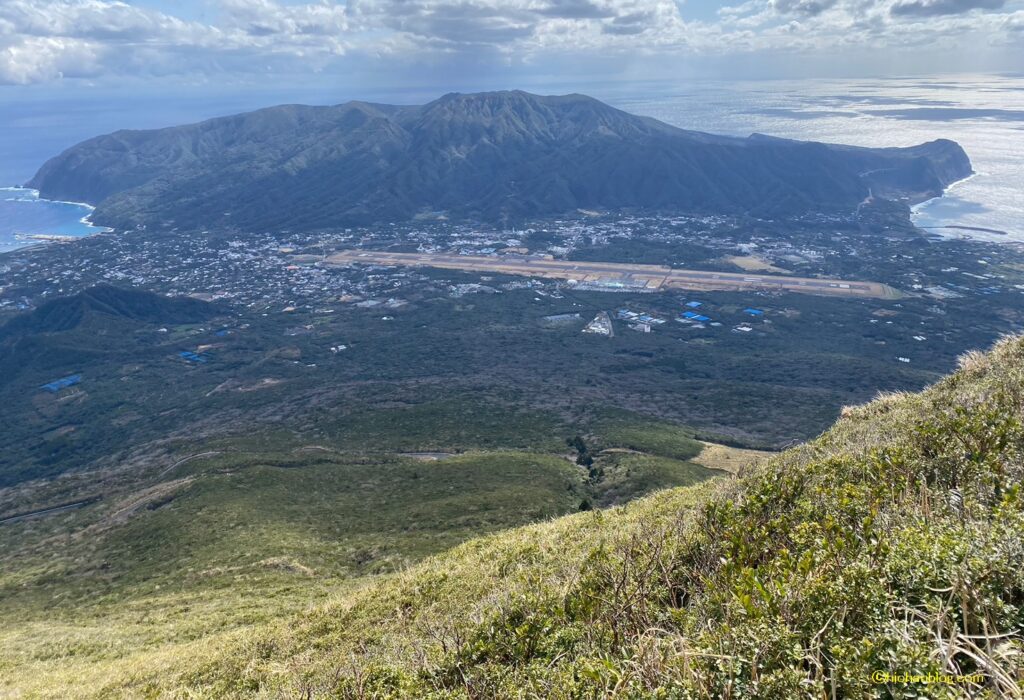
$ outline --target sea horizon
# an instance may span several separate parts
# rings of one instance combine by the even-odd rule
[[[1024,205],[1017,194],[1024,189],[1024,173],[1015,166],[1014,153],[1024,152],[1024,77],[984,75],[963,75],[921,78],[783,81],[728,81],[652,82],[631,90],[622,85],[588,86],[587,93],[625,111],[656,118],[681,128],[735,136],[762,133],[784,138],[872,147],[908,146],[942,138],[957,141],[971,158],[974,175],[949,186],[943,195],[912,206],[912,222],[938,236],[956,238],[966,237],[999,242],[1024,241]],[[120,128],[146,128],[165,125],[158,117],[161,103],[154,99],[130,113],[110,115],[84,126],[70,120],[47,139],[38,139],[31,121],[18,116],[40,107],[30,102],[0,107],[0,116],[18,127],[0,131],[0,155],[19,154],[21,159],[4,170],[0,164],[0,179],[27,181],[44,162],[77,141]],[[50,202],[37,207],[38,199],[27,205],[0,207],[0,250],[12,250],[35,242],[14,240],[14,233],[83,236],[105,231],[89,222],[90,206],[73,202]],[[173,115],[174,123],[189,123],[220,114],[251,109],[255,104],[228,108],[218,104]],[[570,92],[566,85],[534,86],[526,86],[536,92]],[[351,94],[331,100],[306,100],[309,104],[344,101],[366,96]],[[401,103],[400,93],[378,98]],[[28,189],[14,187],[0,191],[25,193]],[[38,143],[32,153],[25,152],[26,144]],[[274,96],[267,96],[264,107],[275,103]],[[408,94],[423,102],[421,91]]]

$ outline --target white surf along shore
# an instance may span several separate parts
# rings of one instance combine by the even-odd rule
[[[61,200],[50,200],[41,198],[38,190],[17,186],[0,188],[0,200],[14,203],[64,206],[78,209],[73,214],[82,214],[74,221],[83,228],[72,232],[60,229],[64,224],[57,225],[57,230],[52,231],[30,230],[19,230],[25,223],[19,224],[16,213],[11,233],[19,239],[27,239],[35,241],[73,239],[101,233],[111,233],[114,229],[94,224],[91,219],[95,207],[87,203]],[[38,225],[33,222],[33,227]]]

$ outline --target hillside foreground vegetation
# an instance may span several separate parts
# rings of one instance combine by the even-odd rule
[[[104,648],[100,632],[87,649],[66,648],[31,692],[47,695],[82,691],[75,654],[87,654],[99,696],[208,697],[428,697],[893,698],[1020,697],[1024,676],[1020,631],[1024,618],[1024,454],[1024,338],[1004,339],[990,353],[965,355],[960,370],[920,394],[891,394],[850,410],[822,437],[753,466],[739,478],[665,490],[623,506],[585,512],[474,539],[402,571],[307,599],[308,608],[217,635],[170,638],[138,654]],[[8,659],[0,670],[6,679],[43,667],[44,658]],[[196,601],[165,613],[183,619],[202,612],[202,601]],[[127,623],[133,615],[130,605],[119,614]]]
[[[215,438],[196,435],[147,444],[97,466],[0,487],[0,693],[71,697],[102,688],[129,668],[203,657],[207,641],[218,649],[226,635],[245,634],[368,581],[392,574],[472,538],[592,508],[620,504],[657,490],[694,484],[732,472],[763,453],[703,442],[678,425],[622,411],[597,415],[575,435],[542,413],[506,410],[467,397],[464,401],[441,399],[358,412],[316,438],[281,428]]]

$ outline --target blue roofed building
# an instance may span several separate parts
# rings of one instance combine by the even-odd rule
[[[742,311],[751,316],[763,316],[764,312],[762,310],[751,308],[747,308]]]
[[[690,301],[685,304],[689,308],[693,309],[698,308],[702,306],[702,302],[696,301]]]
[[[77,374],[73,374],[53,381],[45,384],[40,387],[42,389],[52,393],[56,393],[65,388],[78,384],[81,380],[81,375]]]
[[[206,363],[208,359],[205,355],[198,353],[190,351],[180,351],[179,356],[186,360],[191,362],[202,363]]]

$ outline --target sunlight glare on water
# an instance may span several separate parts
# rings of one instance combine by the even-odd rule
[[[654,117],[682,128],[741,136],[756,132],[782,137],[875,147],[907,146],[941,138],[956,140],[966,151],[977,175],[955,185],[946,196],[915,208],[914,222],[921,227],[965,226],[1006,232],[1007,236],[960,229],[935,228],[935,233],[999,240],[1024,240],[1024,78],[981,76],[954,78],[854,80],[832,80],[711,83],[703,82],[663,88],[656,94],[641,96],[621,94],[608,99],[623,110]]]

